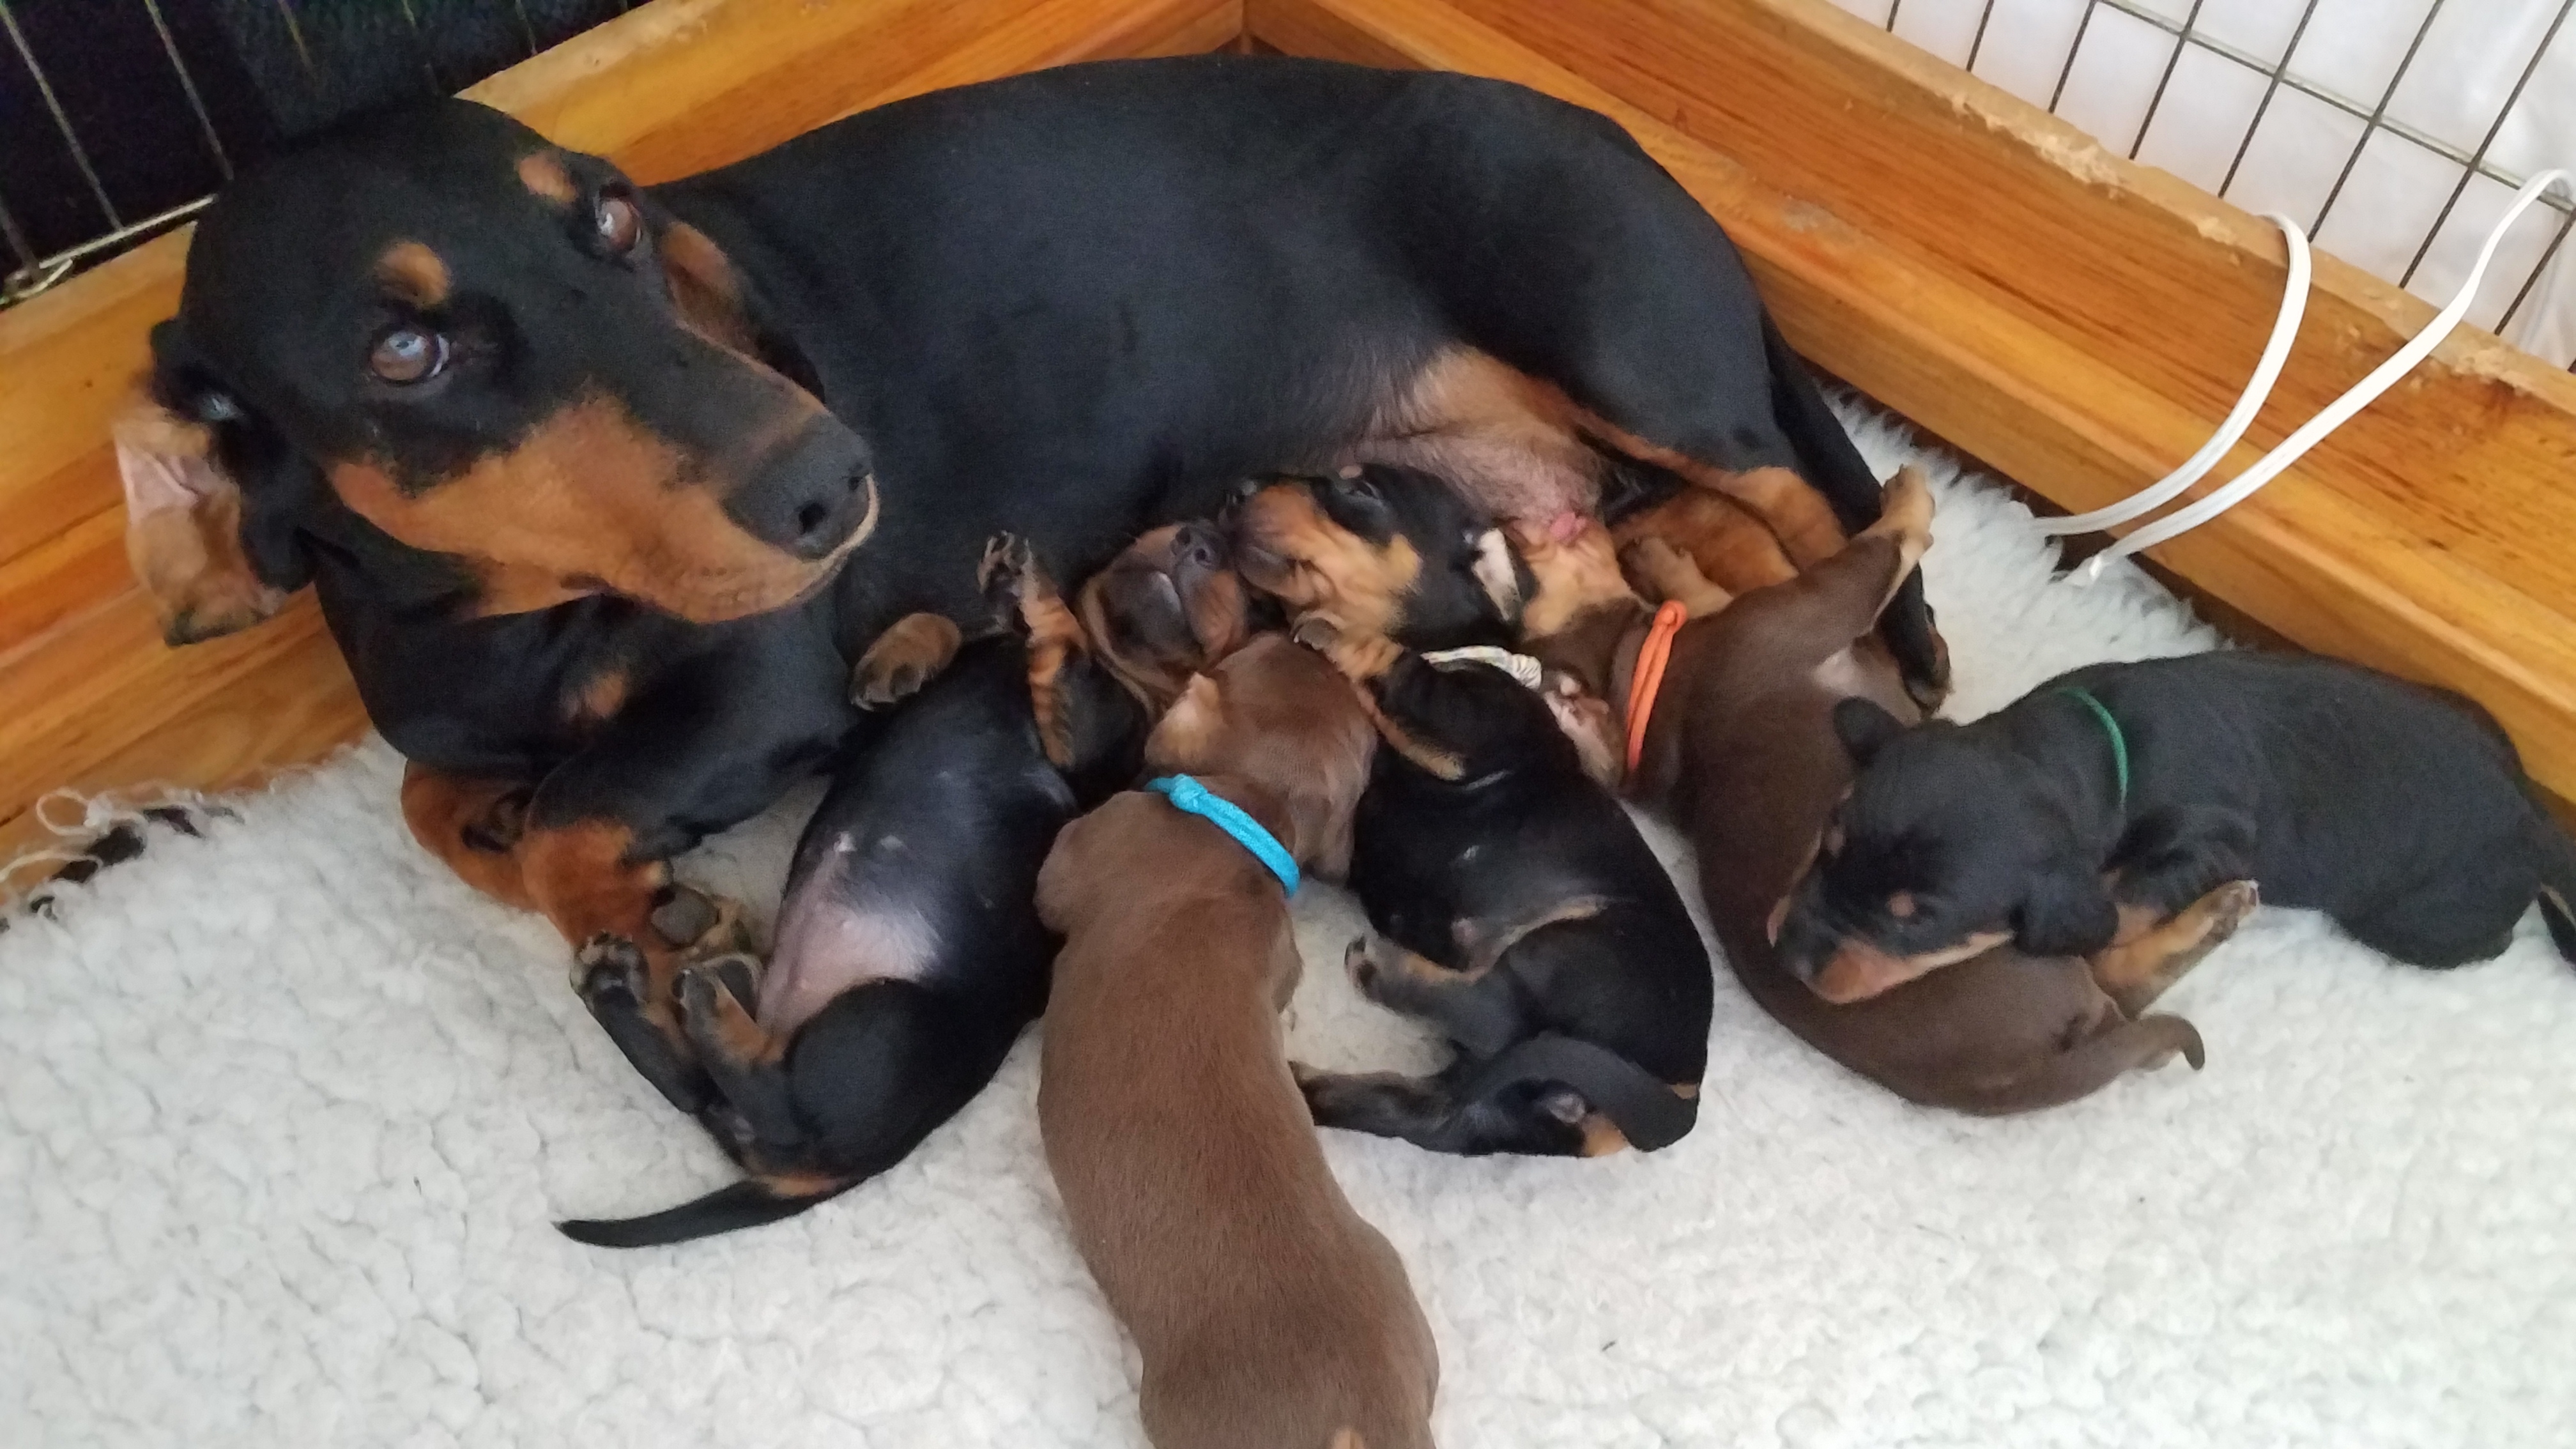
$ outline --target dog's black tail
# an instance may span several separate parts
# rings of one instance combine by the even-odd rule
[[[1517,1084],[1549,1081],[1571,1088],[1612,1122],[1631,1146],[1650,1153],[1680,1140],[1696,1125],[1697,1101],[1679,1096],[1671,1087],[1626,1058],[1591,1042],[1547,1033],[1520,1042],[1483,1063],[1459,1091],[1461,1101],[1482,1101]]]
[[[2538,799],[2536,790],[2529,833],[2542,880],[2537,899],[2553,942],[2562,958],[2576,965],[2576,843]]]
[[[611,1248],[640,1248],[677,1243],[770,1223],[794,1216],[847,1190],[863,1179],[798,1179],[774,1181],[752,1176],[728,1185],[693,1201],[663,1211],[627,1219],[562,1221],[555,1225],[565,1236],[587,1245]]]

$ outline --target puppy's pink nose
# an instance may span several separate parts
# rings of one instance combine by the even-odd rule
[[[1584,522],[1582,515],[1571,510],[1561,513],[1551,520],[1548,526],[1548,534],[1556,542],[1562,544],[1571,542],[1581,533]]]

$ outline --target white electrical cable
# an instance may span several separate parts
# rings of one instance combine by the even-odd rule
[[[2390,389],[2425,358],[2457,327],[2473,304],[2493,257],[2507,232],[2550,185],[2571,179],[2564,170],[2550,170],[2533,177],[2518,193],[2486,240],[2459,293],[2423,330],[2383,364],[2231,482],[2185,508],[2133,532],[2077,569],[2072,577],[2081,586],[2097,581],[2110,561],[2162,544],[2224,512],[2282,473],[2337,428]]]
[[[2210,471],[2242,437],[2262,408],[2283,369],[2301,323],[2310,289],[2312,265],[2308,240],[2295,221],[2276,212],[2263,215],[2283,231],[2288,253],[2288,277],[2276,324],[2254,374],[2233,411],[2199,451],[2165,478],[2116,504],[2081,515],[2042,521],[2042,536],[2061,536],[2093,532],[2124,523],[2167,504]]]

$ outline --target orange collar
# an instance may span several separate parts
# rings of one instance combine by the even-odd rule
[[[1627,733],[1626,768],[1633,775],[1641,760],[1648,726],[1668,662],[1672,641],[1688,618],[1687,608],[1677,601],[1667,601],[1657,609],[1633,667],[1626,713]]]

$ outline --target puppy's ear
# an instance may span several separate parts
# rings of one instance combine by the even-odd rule
[[[2017,944],[2030,954],[2050,956],[2085,956],[2109,946],[2118,931],[2118,912],[2098,873],[2072,863],[2044,873],[2034,880],[2012,920]]]
[[[1338,883],[1347,877],[1352,853],[1356,806],[1368,782],[1376,750],[1381,747],[1378,734],[1363,712],[1353,711],[1331,745],[1328,756],[1316,762],[1313,771],[1290,791],[1289,806],[1294,830],[1300,843],[1310,843],[1307,869],[1318,878]]]
[[[1833,713],[1834,729],[1856,769],[1866,769],[1882,747],[1905,731],[1906,726],[1890,712],[1874,702],[1861,697],[1849,697],[1838,702]]]
[[[175,646],[217,637],[263,621],[283,606],[289,590],[304,582],[300,568],[255,568],[242,487],[224,458],[218,430],[248,425],[242,406],[198,366],[175,320],[152,331],[154,362],[111,427],[126,506],[126,543],[130,565],[155,602],[167,642]]]

